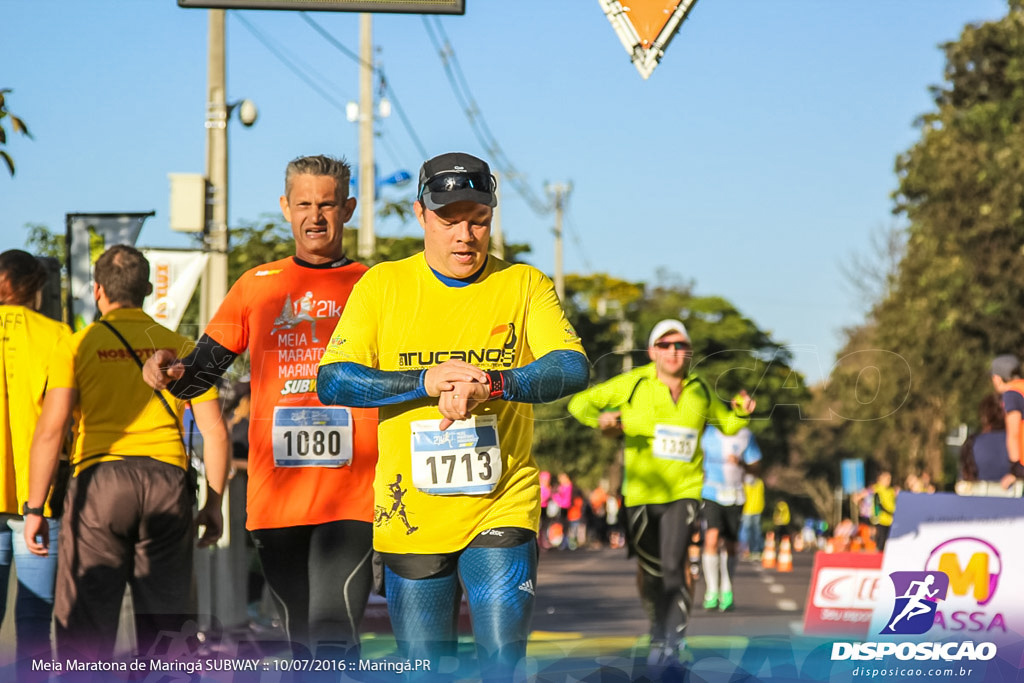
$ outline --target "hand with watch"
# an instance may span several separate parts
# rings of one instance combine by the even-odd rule
[[[468,419],[476,407],[482,403],[503,396],[504,381],[500,371],[489,371],[485,373],[486,381],[481,382],[473,381],[458,381],[452,382],[452,389],[440,393],[438,406],[443,418],[438,426],[442,431],[451,426],[455,421]]]
[[[49,523],[44,514],[44,506],[32,507],[26,499],[22,507],[22,513],[24,520],[24,527],[23,531],[27,548],[31,553],[41,556],[47,556],[49,543]]]

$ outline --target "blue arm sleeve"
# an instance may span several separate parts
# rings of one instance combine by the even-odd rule
[[[406,402],[428,396],[423,381],[425,370],[403,371],[383,371],[352,362],[341,362],[325,365],[319,368],[317,379],[317,392],[319,400],[325,405],[342,405],[352,407],[375,407]]]
[[[548,353],[523,367],[502,371],[503,387],[502,399],[526,403],[545,403],[586,389],[589,381],[589,364],[584,354],[570,350],[556,350]]]

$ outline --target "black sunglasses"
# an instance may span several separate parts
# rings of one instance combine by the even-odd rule
[[[466,189],[471,189],[487,193],[492,193],[496,187],[496,179],[491,175],[479,172],[469,173],[452,170],[437,173],[423,183],[416,198],[421,199],[425,192],[436,193],[451,192]]]
[[[671,348],[675,350],[679,350],[690,349],[691,347],[690,343],[679,341],[673,342],[657,342],[653,345],[660,349],[667,349]]]

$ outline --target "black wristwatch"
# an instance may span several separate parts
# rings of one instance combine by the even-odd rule
[[[23,502],[22,514],[23,516],[32,515],[44,516],[44,507],[31,507],[27,501]]]

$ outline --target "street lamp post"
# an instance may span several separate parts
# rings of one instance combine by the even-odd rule
[[[203,330],[226,295],[228,288],[228,148],[227,125],[233,111],[237,108],[243,124],[248,127],[258,118],[255,105],[250,100],[228,103],[226,97],[225,38],[225,10],[211,9],[209,15],[207,106],[205,119],[206,139],[206,158],[205,173],[207,184],[204,249],[209,255],[200,293],[200,312],[199,329]],[[199,613],[207,612],[230,624],[243,623],[245,618],[244,577],[247,569],[243,527],[244,491],[230,485],[224,492],[225,529],[216,549],[208,553],[197,554],[194,560],[194,570],[197,580],[197,599],[204,607]],[[232,488],[237,497],[233,501]]]

